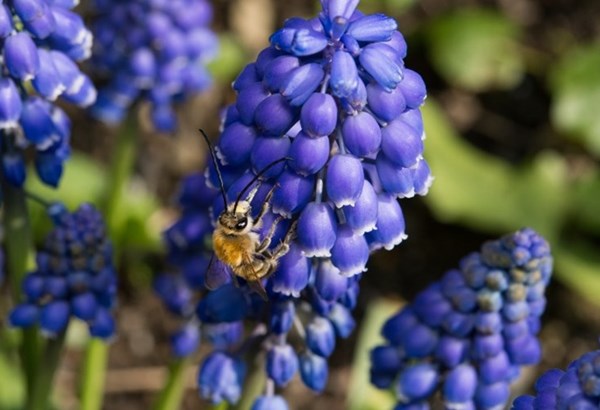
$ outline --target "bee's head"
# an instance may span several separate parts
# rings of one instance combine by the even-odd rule
[[[234,235],[240,235],[248,233],[252,229],[253,221],[250,213],[251,209],[249,204],[245,201],[240,201],[237,205],[237,207],[234,211],[234,205],[232,204],[228,205],[228,209],[220,214],[218,220],[218,224],[224,229],[227,234]]]

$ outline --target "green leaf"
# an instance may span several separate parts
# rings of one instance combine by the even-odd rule
[[[381,13],[400,14],[415,4],[417,0],[362,0],[360,5],[360,9],[364,14]],[[321,9],[321,5],[318,5],[317,10]]]
[[[579,228],[592,233],[600,234],[600,212],[597,211],[600,209],[600,173],[597,168],[579,178],[575,186],[575,191],[573,199],[574,204],[572,208],[577,211],[572,216]]]
[[[88,202],[98,206],[105,191],[107,172],[89,157],[75,152],[66,164],[64,173],[58,189],[53,189],[45,185],[36,178],[33,178],[34,172],[30,171],[27,181],[27,189],[50,202],[61,201],[71,210],[75,210],[81,203]],[[111,238],[116,247],[125,246],[149,249],[158,248],[160,243],[160,228],[152,224],[152,214],[158,210],[158,201],[143,187],[133,184],[126,193],[125,206],[119,214],[118,226],[115,237]],[[46,216],[44,207],[31,203],[30,212],[37,239],[42,238],[48,231],[50,227],[50,222]]]
[[[549,152],[538,155],[533,162],[517,167],[513,167],[501,159],[480,151],[458,136],[433,99],[429,99],[422,111],[427,134],[426,147],[426,156],[435,178],[433,185],[425,200],[439,219],[448,222],[457,222],[480,230],[492,232],[504,232],[529,226],[537,230],[551,240],[556,237],[565,217],[569,202],[566,166],[562,158]]]
[[[348,402],[350,410],[368,410],[389,409],[394,407],[395,399],[393,395],[386,391],[380,390],[371,385],[369,379],[370,357],[370,351],[378,345],[383,344],[384,341],[380,334],[382,326],[389,317],[400,309],[401,305],[397,302],[385,299],[378,299],[369,303],[359,334],[354,356],[350,384],[348,391]]]
[[[496,11],[481,9],[466,9],[453,12],[439,18],[426,28],[426,37],[429,47],[430,58],[436,69],[449,83],[474,91],[482,91],[490,89],[507,89],[519,82],[524,72],[524,59],[519,49],[518,40],[521,34],[520,28],[505,16]]]
[[[16,363],[9,361],[5,355],[0,354],[0,380],[3,380],[0,384],[0,410],[19,409],[23,400],[25,392],[24,386],[22,382],[23,378],[20,369]]]
[[[562,241],[558,245],[553,247],[552,251],[555,261],[555,275],[563,282],[593,303],[600,305],[600,300],[598,296],[600,293],[600,257],[597,246],[584,242],[569,243]]]
[[[562,56],[560,61],[555,66],[551,74],[551,87],[553,94],[553,99],[551,113],[552,121],[558,129],[581,141],[596,155],[600,155],[600,116],[597,109],[600,105],[600,43],[579,48]]]
[[[242,47],[232,35],[223,34],[219,36],[219,51],[216,58],[208,64],[208,69],[216,80],[218,82],[222,84],[229,84],[234,80],[247,62],[247,58]]]

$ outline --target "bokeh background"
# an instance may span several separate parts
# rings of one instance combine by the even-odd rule
[[[377,343],[379,327],[385,316],[456,264],[461,256],[479,248],[481,242],[527,225],[547,236],[555,256],[555,273],[541,334],[545,357],[540,365],[527,371],[514,392],[528,392],[536,375],[551,367],[563,367],[586,350],[597,348],[600,329],[600,171],[600,2],[591,0],[361,0],[363,12],[383,12],[396,18],[409,46],[406,65],[422,75],[428,87],[428,98],[423,110],[427,135],[425,153],[436,178],[428,196],[403,202],[409,239],[391,252],[374,253],[362,282],[357,317],[358,327],[351,338],[340,343],[334,355],[328,388],[319,397],[294,381],[284,394],[293,409],[380,409],[392,406],[385,394],[367,389],[368,348]],[[119,332],[111,348],[104,409],[148,409],[165,377],[169,356],[168,335],[176,326],[151,291],[152,275],[167,270],[160,234],[178,215],[174,200],[181,176],[204,168],[205,146],[197,130],[200,126],[216,138],[220,109],[235,98],[229,86],[241,68],[267,45],[268,37],[288,17],[316,15],[317,0],[213,0],[216,30],[221,40],[220,54],[210,67],[216,82],[208,92],[179,107],[179,128],[175,135],[153,134],[144,105],[135,113],[142,127],[137,146],[135,175],[128,187],[127,205],[119,209],[115,244],[120,272]],[[30,189],[49,198],[60,198],[73,208],[82,201],[100,202],[112,153],[121,132],[134,132],[126,122],[121,128],[108,128],[75,109],[66,108],[74,122],[73,141],[75,152],[57,193],[29,178]],[[87,329],[71,326],[68,355],[58,374],[57,406],[61,409],[77,409],[76,389]],[[0,356],[0,409],[12,409],[22,391],[15,364]],[[196,395],[194,366],[189,373],[184,409],[210,408]],[[40,239],[47,229],[41,209],[33,208],[35,229]],[[89,0],[83,0],[79,7],[89,21],[95,19]],[[14,338],[10,333],[1,339],[9,351]],[[0,310],[7,308],[0,297]]]

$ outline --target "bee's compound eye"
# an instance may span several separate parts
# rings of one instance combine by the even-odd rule
[[[248,219],[244,217],[236,224],[236,228],[237,230],[241,230],[245,228],[247,225]]]

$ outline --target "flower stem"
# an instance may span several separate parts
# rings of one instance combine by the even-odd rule
[[[32,391],[28,392],[25,409],[28,410],[47,410],[50,406],[50,395],[52,388],[55,371],[58,365],[65,339],[66,331],[64,331],[53,339],[48,339],[45,346],[43,357],[43,366],[40,366],[35,378]]]
[[[31,232],[28,211],[24,192],[2,179],[2,191],[4,206],[3,222],[5,238],[5,249],[7,262],[6,267],[10,282],[14,301],[18,303],[21,299],[21,283],[29,268],[32,245]],[[31,392],[37,370],[39,350],[37,328],[33,327],[23,331],[23,337],[20,349],[20,355],[27,391]]]
[[[174,360],[170,365],[168,379],[163,388],[158,399],[153,408],[155,410],[176,410],[180,408],[186,385],[186,371],[188,367],[189,359],[185,358],[179,358]]]
[[[257,397],[261,395],[264,390],[266,382],[266,377],[264,369],[264,360],[261,358],[256,358],[250,359],[252,364],[248,375],[244,383],[241,397],[237,404],[232,408],[236,410],[241,410],[250,409]]]
[[[137,142],[137,128],[135,120],[131,120],[122,126],[118,138],[116,147],[113,156],[113,160],[110,168],[109,177],[107,184],[107,191],[104,197],[106,201],[102,204],[110,236],[114,241],[118,242],[116,235],[121,215],[121,210],[124,204],[124,192],[133,172]]]
[[[81,410],[99,410],[102,405],[104,389],[104,385],[106,372],[106,365],[108,354],[108,344],[99,338],[91,338],[88,343],[86,349],[83,377],[81,388]]]

